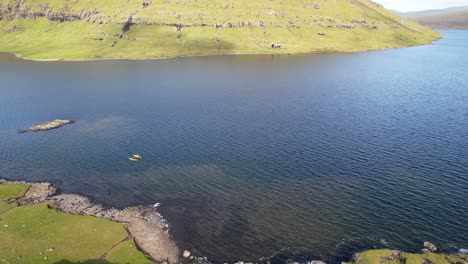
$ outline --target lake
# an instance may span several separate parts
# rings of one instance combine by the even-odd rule
[[[375,247],[387,247],[418,252],[424,241],[431,241],[449,253],[468,246],[468,31],[443,31],[445,38],[431,45],[392,50],[344,54],[221,56],[142,61],[46,62],[25,61],[3,54],[0,60],[0,177],[33,181],[50,181],[64,192],[84,194],[101,203],[121,208],[132,205],[161,203],[160,212],[168,220],[172,234],[180,247],[219,262],[240,260],[257,261],[261,257],[273,257],[271,262],[278,263],[291,257],[298,260],[320,258],[337,264],[357,251]],[[18,130],[54,118],[77,120],[75,124],[47,132],[18,134]],[[136,164],[128,160],[132,153],[140,153],[144,158]]]

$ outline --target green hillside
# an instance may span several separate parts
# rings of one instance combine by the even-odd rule
[[[370,0],[145,0],[0,0],[0,52],[13,52],[32,59],[66,59],[70,60],[110,58],[150,58],[197,55],[252,53],[296,53],[334,51],[353,51],[372,50],[426,44],[439,37],[439,34],[408,19],[399,17]],[[272,43],[282,47],[272,49]]]

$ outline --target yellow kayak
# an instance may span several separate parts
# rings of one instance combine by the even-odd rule
[[[142,157],[138,154],[133,154],[133,158],[137,159],[141,159]]]

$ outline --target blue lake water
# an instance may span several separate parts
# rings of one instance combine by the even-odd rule
[[[243,260],[257,261],[259,257],[272,255],[289,246],[308,257],[323,258],[334,264],[350,257],[355,251],[375,247],[387,247],[418,252],[424,241],[431,241],[450,253],[468,246],[468,31],[444,31],[445,38],[431,45],[392,50],[347,54],[322,54],[298,56],[224,56],[145,61],[42,62],[21,61],[2,54],[0,61],[0,177],[33,181],[50,181],[66,192],[85,194],[102,203],[118,207],[161,202],[160,212],[169,222],[172,234],[181,248],[209,257],[217,262]],[[54,118],[74,119],[75,124],[47,132],[19,134],[17,130]],[[144,158],[136,164],[126,159],[133,153],[140,153]],[[280,254],[273,260],[288,259]]]

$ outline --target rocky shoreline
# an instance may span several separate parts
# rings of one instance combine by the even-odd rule
[[[165,220],[157,211],[157,203],[153,206],[139,206],[129,207],[122,210],[93,203],[89,198],[75,194],[59,194],[58,189],[48,182],[32,183],[24,181],[13,181],[0,178],[0,184],[9,184],[26,185],[30,186],[23,196],[12,201],[17,203],[21,206],[32,205],[48,202],[52,202],[49,208],[76,215],[84,215],[98,217],[125,224],[124,226],[130,236],[135,242],[139,250],[149,256],[155,262],[165,264],[173,263],[188,264],[213,264],[207,257],[196,256],[187,250],[181,252],[172,239],[169,233],[169,227]],[[431,261],[431,256],[438,255],[439,248],[432,243],[425,241],[420,254],[402,252],[397,250],[377,249],[357,253],[347,262],[342,262],[342,264],[355,264],[368,263],[369,256],[378,256],[379,260],[378,263],[396,262],[401,263],[405,263],[409,255],[414,255],[423,260],[422,264],[438,264],[435,262]],[[468,250],[460,249],[457,255],[440,254],[442,255],[456,257],[459,264],[468,264]],[[302,264],[327,264],[322,260],[309,260]],[[271,263],[272,258],[261,258],[258,263],[267,264]],[[238,261],[233,264],[255,264],[252,262]],[[296,264],[301,264],[289,258],[285,263]]]
[[[23,184],[31,186],[22,198],[15,199],[19,205],[31,205],[50,201],[54,202],[52,208],[68,213],[78,215],[88,215],[107,219],[125,224],[126,229],[141,251],[150,256],[152,260],[162,262],[177,263],[179,258],[179,250],[169,234],[168,225],[162,217],[156,210],[155,206],[138,206],[126,208],[122,210],[111,208],[107,208],[99,204],[94,203],[84,196],[73,194],[57,194],[57,188],[46,182],[36,183],[31,183],[23,181],[11,181],[0,178],[0,184]]]

